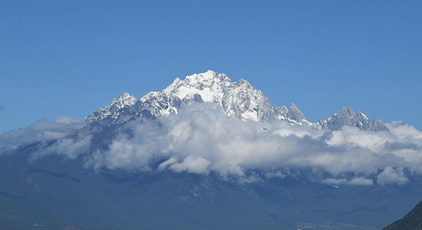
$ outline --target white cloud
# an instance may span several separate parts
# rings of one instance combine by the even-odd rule
[[[235,177],[243,181],[255,181],[260,179],[259,175],[251,173],[256,169],[262,172],[261,176],[268,178],[276,177],[283,178],[282,168],[310,168],[330,173],[332,177],[321,182],[336,185],[372,185],[374,181],[365,178],[376,176],[378,168],[386,168],[377,178],[378,184],[402,184],[408,181],[402,169],[406,168],[412,173],[422,174],[422,133],[412,126],[399,122],[386,125],[391,132],[378,132],[364,131],[351,127],[344,127],[340,130],[336,131],[314,129],[306,125],[291,125],[285,121],[255,122],[228,118],[218,104],[198,103],[193,105],[182,107],[177,115],[162,116],[155,121],[138,122],[134,121],[127,123],[122,132],[117,134],[108,146],[88,153],[84,157],[87,166],[95,169],[106,168],[144,171],[153,170],[172,170],[178,172],[204,173],[215,172],[224,178]],[[62,117],[53,122],[43,119],[23,130],[6,132],[0,136],[1,143],[14,144],[58,139],[54,144],[50,144],[43,153],[34,154],[34,158],[55,153],[72,159],[83,153],[87,153],[90,148],[91,136],[68,138],[67,135],[75,129],[83,125],[83,121]],[[353,179],[341,177],[345,172],[360,176]]]
[[[396,184],[401,185],[405,184],[409,182],[409,180],[406,176],[403,171],[403,167],[401,167],[394,169],[393,167],[389,166],[385,168],[384,171],[377,176],[377,183],[381,185],[390,184]]]
[[[345,127],[340,131],[317,130],[310,127],[297,125],[293,126],[284,121],[263,122],[243,121],[236,119],[229,119],[219,107],[213,104],[195,104],[181,109],[178,114],[159,118],[160,126],[149,122],[140,124],[135,121],[126,126],[134,131],[133,137],[121,134],[115,138],[107,151],[97,152],[90,159],[99,159],[94,165],[101,165],[110,169],[121,168],[132,170],[152,170],[151,165],[157,161],[162,161],[157,170],[172,170],[178,172],[184,171],[198,173],[218,172],[222,177],[232,176],[245,177],[248,170],[253,169],[265,170],[269,168],[298,167],[314,167],[328,172],[335,176],[345,172],[367,175],[375,174],[378,168],[395,167],[403,166],[411,168],[415,171],[421,165],[413,163],[422,161],[420,156],[421,150],[417,130],[410,126],[404,127],[416,134],[413,138],[406,136],[400,125],[389,126],[392,132],[370,132],[351,127]],[[369,179],[356,178],[344,183],[351,185],[372,185],[373,181]],[[281,171],[277,174],[267,173],[264,177],[282,176]],[[401,146],[390,144],[401,142]],[[403,140],[412,141],[411,145]],[[344,181],[339,179],[338,183]]]
[[[201,157],[195,158],[192,156],[188,156],[180,163],[174,163],[169,166],[169,169],[171,169],[177,172],[181,172],[185,171],[193,173],[207,173],[209,172],[208,167],[211,163],[209,161]]]
[[[282,179],[286,177],[286,175],[284,175],[281,171],[277,171],[275,172],[265,172],[264,174],[267,179],[274,178],[282,178]]]
[[[68,159],[75,159],[79,155],[83,153],[87,153],[91,144],[91,138],[90,134],[89,136],[70,138],[65,138],[59,139],[52,143],[44,143],[43,148],[31,154],[31,160],[35,160],[42,157],[46,155],[56,154],[61,155]]]
[[[393,140],[395,138],[391,134],[385,131],[377,132],[359,130],[357,127],[344,126],[341,130],[333,131],[333,137],[327,141],[328,144],[336,146],[349,145],[365,148],[375,152],[379,151],[384,143],[389,140]]]
[[[177,162],[177,159],[173,157],[171,157],[171,158],[162,163],[158,166],[158,170],[161,171],[162,171],[168,168],[168,166],[169,166]]]
[[[133,138],[121,133],[115,138],[107,151],[97,152],[90,157],[90,163],[94,158],[98,161],[90,165],[101,165],[110,169],[123,168],[130,170],[152,170],[151,166],[154,162],[162,161],[157,170],[164,170],[185,171],[199,173],[214,171],[224,177],[231,176],[245,176],[245,171],[252,169],[260,169],[290,167],[315,167],[329,172],[334,175],[338,175],[343,172],[362,173],[366,175],[375,173],[378,167],[396,166],[403,163],[403,157],[382,150],[385,142],[395,140],[391,133],[383,133],[367,132],[352,128],[345,128],[341,131],[317,130],[307,126],[293,126],[284,121],[262,122],[244,121],[228,118],[218,105],[210,104],[196,104],[182,108],[177,115],[171,115],[157,119],[161,125],[157,125],[153,122],[140,123],[134,122],[127,124],[127,128],[133,129]],[[358,140],[359,135],[366,140]],[[375,144],[370,145],[373,140],[377,140]],[[259,132],[265,128],[267,132]],[[339,136],[344,137],[339,142]],[[360,182],[355,180],[351,184]]]
[[[19,145],[32,143],[40,141],[48,141],[63,138],[65,137],[77,129],[81,128],[86,124],[81,120],[62,116],[53,121],[44,118],[37,121],[35,123],[24,129],[13,130],[5,132],[0,135],[0,146],[19,146]]]
[[[366,186],[372,186],[373,184],[373,180],[371,179],[361,178],[354,178],[350,180],[344,179],[345,178],[339,179],[331,178],[325,179],[320,183],[331,185],[347,185]]]

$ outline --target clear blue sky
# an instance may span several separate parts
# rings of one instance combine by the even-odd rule
[[[227,74],[234,82],[243,78],[265,93],[276,106],[289,105],[293,102],[302,110],[309,121],[315,122],[336,112],[346,105],[363,112],[370,118],[390,122],[394,120],[402,120],[422,131],[422,1],[291,1],[0,1],[0,132],[26,126],[43,117],[53,120],[62,115],[81,119],[107,104],[114,98],[126,91],[138,98],[150,91],[159,91],[171,83],[175,78],[211,70]]]

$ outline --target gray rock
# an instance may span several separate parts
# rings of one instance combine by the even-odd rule
[[[292,103],[288,110],[287,114],[287,118],[290,120],[298,121],[302,121],[305,120],[305,117],[301,110],[293,103]]]
[[[343,108],[338,112],[334,114],[331,118],[322,119],[318,122],[321,127],[333,130],[340,130],[344,126],[349,126],[356,127],[362,130],[373,131],[377,132],[382,131],[389,131],[387,127],[379,121],[373,120],[369,120],[366,115],[360,112],[357,112],[350,107],[351,106],[347,106]]]

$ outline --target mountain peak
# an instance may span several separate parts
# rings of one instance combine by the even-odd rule
[[[289,106],[287,114],[287,118],[290,120],[298,121],[299,122],[306,119],[305,118],[305,117],[301,110],[293,103]]]
[[[114,119],[118,118],[119,112],[120,110],[126,106],[133,106],[137,101],[137,99],[133,96],[126,92],[125,91],[122,95],[112,100],[110,104],[105,106],[104,108],[100,108],[95,112],[89,116],[84,119],[85,121],[90,122],[97,120],[101,120],[106,118],[110,116]]]
[[[348,106],[344,107],[338,112],[336,116],[341,117],[348,118],[352,118],[352,119],[357,116],[357,112],[350,107],[351,106]]]
[[[166,88],[159,92],[151,92],[146,94],[139,100],[125,92],[120,96],[112,100],[110,104],[88,116],[85,121],[89,122],[101,120],[106,120],[112,124],[117,123],[122,123],[133,118],[143,116],[150,117],[148,116],[158,117],[162,115],[179,113],[177,112],[183,104],[191,105],[195,103],[211,102],[219,104],[230,118],[238,118],[243,120],[266,121],[275,119],[282,120],[286,120],[292,124],[300,124],[304,121],[310,124],[306,119],[301,110],[293,103],[288,108],[284,106],[278,107],[272,105],[268,97],[266,97],[262,91],[256,89],[246,80],[242,78],[237,82],[232,82],[228,76],[224,74],[209,70],[206,72],[188,76],[183,80],[177,78]],[[319,121],[316,127],[327,128],[333,130],[338,130],[345,126],[352,126],[357,127],[363,130],[370,130],[375,131],[388,130],[384,124],[374,120],[370,121],[363,113],[354,111],[350,106],[346,106],[330,118],[323,119]]]
[[[388,131],[388,129],[385,125],[378,121],[374,120],[370,121],[365,114],[361,113],[362,112],[357,112],[350,107],[351,106],[347,106],[343,108],[337,113],[336,113],[330,118],[321,119],[318,123],[323,128],[328,128],[332,130],[340,130],[344,126],[348,126],[357,127],[362,130],[379,131]]]
[[[139,100],[133,99],[129,94],[125,93],[121,96],[115,99],[108,105],[86,118],[88,122],[107,119],[114,123],[121,123],[129,119],[129,116],[140,116],[144,111],[148,110],[152,116],[156,117],[161,115],[177,113],[183,103],[189,105],[196,103],[208,102],[220,104],[229,117],[250,120],[259,121],[277,119],[286,119],[290,122],[299,123],[305,118],[300,110],[294,105],[290,110],[289,116],[287,116],[288,110],[286,107],[277,108],[271,104],[270,100],[266,97],[262,91],[256,89],[246,79],[241,79],[237,82],[232,82],[227,75],[210,70],[204,73],[195,74],[188,76],[183,80],[177,78],[166,88],[159,92],[152,92],[148,93]],[[130,105],[129,109],[123,110],[126,105]]]
[[[289,106],[289,109],[296,110],[300,109],[293,103]]]
[[[130,97],[130,94],[126,92],[124,92],[121,97],[125,99]]]
[[[133,96],[126,92],[125,91],[122,95],[116,98],[108,105],[104,108],[108,107],[112,107],[110,106],[117,105],[119,107],[123,107],[127,105],[131,106],[131,105],[135,104],[135,103],[137,99]]]
[[[185,80],[187,83],[194,84],[198,82],[222,82],[231,82],[230,78],[228,78],[228,76],[224,74],[212,71],[213,70],[208,70],[207,72],[203,73],[195,74],[188,76],[186,76]]]
[[[348,105],[344,107],[339,111],[341,112],[344,111],[342,112],[351,111],[356,112]]]
[[[223,95],[226,88],[230,86],[231,82],[227,75],[209,70],[205,73],[195,74],[188,76],[183,80],[177,78],[174,82],[161,92],[169,97],[177,96],[180,100],[191,101],[191,99],[196,98],[200,101],[207,102],[217,102],[221,101]]]

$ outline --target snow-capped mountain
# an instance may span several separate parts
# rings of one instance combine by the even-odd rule
[[[339,112],[334,114],[332,117],[319,120],[318,124],[323,128],[327,128],[333,130],[340,130],[344,126],[348,126],[357,127],[362,130],[366,130],[378,132],[379,131],[388,131],[388,129],[385,125],[378,121],[374,120],[369,120],[366,115],[361,112],[357,112],[347,105],[346,107],[342,108]]]
[[[208,102],[220,104],[229,117],[238,119],[260,121],[276,119],[288,120],[292,123],[298,123],[307,122],[304,115],[296,105],[292,104],[290,108],[273,106],[268,97],[266,97],[262,91],[256,89],[247,81],[242,79],[237,82],[233,82],[225,74],[208,71],[204,73],[187,76],[184,81],[178,78],[165,89],[160,92],[150,92],[138,100],[134,97],[126,93],[115,99],[108,105],[100,109],[84,119],[89,123],[94,121],[107,120],[113,123],[121,123],[126,121],[133,117],[140,116],[141,111],[148,110],[152,115],[157,117],[163,115],[177,113],[182,104],[190,105],[194,103],[199,103]]]
[[[259,121],[286,120],[292,124],[297,124],[302,125],[304,122],[316,128],[327,128],[333,130],[337,130],[344,126],[353,126],[364,130],[377,131],[388,130],[386,126],[375,120],[369,120],[362,112],[356,112],[348,106],[344,108],[330,118],[321,119],[318,123],[312,123],[306,120],[305,116],[301,111],[293,102],[289,108],[285,106],[279,107],[272,105],[269,98],[265,96],[262,91],[255,89],[248,81],[241,79],[237,82],[232,82],[227,75],[209,70],[205,73],[195,74],[188,76],[183,80],[176,78],[174,82],[160,92],[151,92],[138,99],[125,92],[123,95],[116,98],[108,105],[103,108],[99,108],[97,111],[85,118],[86,122],[91,123],[95,121],[103,121],[109,124],[121,124],[131,119],[139,117],[157,117],[170,114],[177,114],[180,107],[184,104],[189,105],[206,102],[220,104],[228,117],[237,119]]]
[[[117,119],[120,114],[122,109],[126,106],[132,107],[136,102],[138,100],[133,96],[129,95],[128,93],[124,92],[123,95],[116,98],[108,105],[103,108],[100,108],[95,112],[86,118],[84,119],[88,122],[105,119],[109,117],[113,119]]]

